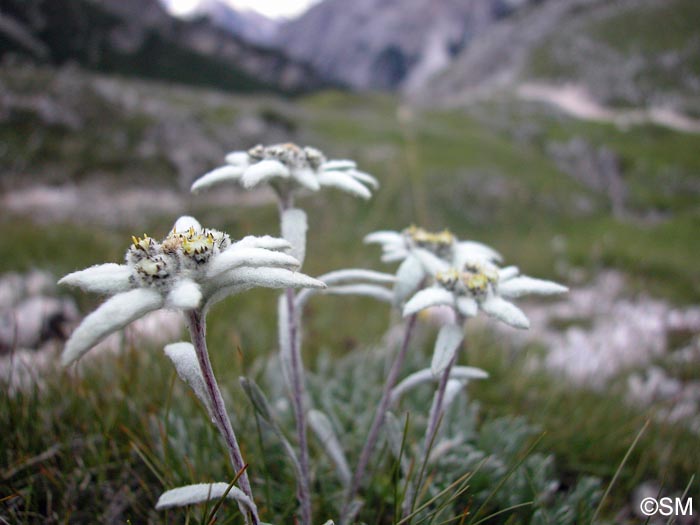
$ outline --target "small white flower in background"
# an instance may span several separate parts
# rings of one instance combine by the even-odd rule
[[[396,303],[401,304],[423,284],[429,284],[437,272],[444,269],[446,264],[456,267],[461,267],[468,261],[481,261],[485,263],[499,262],[502,258],[500,254],[488,246],[474,241],[460,241],[448,230],[437,232],[430,232],[412,225],[401,232],[391,231],[380,231],[369,234],[364,239],[365,243],[381,245],[383,253],[381,260],[385,262],[403,261],[396,272],[396,284],[394,288],[394,298]]]
[[[460,270],[445,264],[445,268],[437,272],[434,284],[417,292],[406,303],[403,310],[403,316],[409,316],[431,307],[443,305],[452,307],[461,319],[465,319],[476,316],[480,310],[492,317],[496,318],[513,327],[524,329],[529,328],[529,320],[517,306],[507,300],[529,294],[552,295],[567,292],[567,288],[551,281],[541,280],[519,275],[519,270],[513,266],[500,269],[492,263],[480,262],[467,262]],[[448,367],[463,339],[463,326],[459,323],[450,323],[443,326],[438,335],[433,356],[431,368],[434,374],[438,375]]]
[[[356,163],[350,160],[327,160],[320,150],[309,147],[300,147],[292,143],[265,146],[258,145],[247,151],[234,151],[226,156],[226,165],[218,168],[202,176],[193,183],[191,189],[195,193],[205,188],[226,182],[235,182],[247,189],[255,187],[262,183],[267,182],[281,195],[285,196],[300,189],[316,192],[323,187],[333,187],[365,199],[370,199],[373,190],[379,187],[378,181],[372,176],[357,169]]]
[[[516,328],[529,328],[529,322],[524,313],[516,306],[507,300],[530,294],[549,295],[559,294],[568,291],[566,287],[551,281],[536,279],[518,274],[519,270],[512,266],[500,269],[493,264],[479,263],[467,263],[461,270],[451,267],[447,267],[437,273],[434,285],[419,291],[404,305],[404,315],[408,316],[430,307],[440,305],[452,306],[463,318],[474,317],[480,310]]]
[[[149,312],[163,308],[179,310],[207,309],[213,303],[229,295],[257,287],[277,288],[300,287],[323,288],[323,283],[306,275],[292,271],[299,267],[299,261],[283,251],[291,248],[287,241],[267,236],[261,237],[249,236],[233,243],[228,235],[216,230],[203,228],[194,218],[185,216],[179,219],[167,237],[160,243],[145,234],[143,238],[133,238],[133,243],[126,252],[125,264],[110,263],[98,265],[66,275],[58,283],[79,287],[88,291],[112,296],[86,317],[67,341],[62,357],[62,363],[67,367],[104,338]]]

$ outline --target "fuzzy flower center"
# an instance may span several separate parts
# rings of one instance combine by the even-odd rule
[[[249,156],[253,161],[272,160],[276,160],[291,169],[296,169],[310,167],[315,171],[327,160],[321,151],[315,148],[307,147],[303,148],[293,143],[285,143],[266,146],[258,145],[248,151]]]
[[[453,267],[436,275],[436,281],[443,287],[460,295],[467,295],[473,297],[481,297],[487,294],[489,288],[494,286],[498,281],[498,273],[491,268],[485,267],[481,265],[471,264],[467,264],[461,272]]]
[[[440,232],[430,232],[422,228],[412,226],[403,231],[405,235],[408,238],[409,242],[418,247],[423,248],[441,257],[449,258],[455,241],[455,237],[450,231],[446,229]]]
[[[226,249],[230,244],[230,239],[227,234],[215,230],[190,228],[183,232],[172,231],[160,244],[144,233],[144,238],[132,237],[132,244],[127,251],[125,257],[126,261],[134,270],[134,279],[142,286],[152,287],[165,291],[169,290],[179,278],[192,278],[196,280],[207,262],[215,255]]]

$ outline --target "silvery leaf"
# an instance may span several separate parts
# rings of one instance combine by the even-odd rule
[[[221,498],[229,488],[229,483],[218,482],[216,483],[205,483],[189,485],[169,490],[161,495],[155,507],[158,510],[200,503]],[[253,502],[237,487],[233,486],[227,494],[227,498],[235,500],[245,508],[252,511],[256,508]]]
[[[252,380],[244,377],[240,377],[239,380],[246,394],[251,401],[256,412],[268,423],[273,423],[274,419],[271,407],[265,396],[256,383]]]
[[[408,376],[395,387],[391,390],[390,404],[395,404],[404,395],[409,391],[427,382],[434,382],[436,379],[431,369],[423,369]],[[487,372],[479,368],[464,366],[454,366],[450,372],[450,378],[465,381],[473,379],[484,379],[489,377]]]
[[[352,475],[344,452],[329,420],[321,411],[313,409],[308,413],[308,420],[309,424],[331,460],[335,464],[338,476],[343,485],[348,486]]]
[[[129,290],[134,286],[129,282],[133,272],[129,266],[112,263],[95,265],[85,269],[68,274],[58,281],[58,285],[67,285],[81,288],[86,291],[101,294],[108,294],[110,295]]]
[[[459,393],[465,388],[466,382],[461,380],[457,379],[450,378],[447,383],[443,401],[443,410],[447,411],[449,407],[456,398]]]
[[[120,329],[149,312],[161,308],[164,303],[163,297],[155,290],[143,288],[139,288],[117,294],[109,299],[85,318],[72,334],[66,344],[61,357],[62,366],[68,366],[90,349],[110,334]]]
[[[440,330],[437,337],[431,364],[431,371],[435,377],[439,377],[448,366],[455,356],[457,350],[460,346],[464,337],[462,325],[452,324],[446,324]]]
[[[284,211],[281,218],[281,228],[282,236],[292,245],[291,255],[297,259],[302,265],[305,257],[306,238],[308,226],[306,213],[300,209],[292,208]]]
[[[385,415],[385,422],[384,426],[388,444],[394,458],[401,460],[401,469],[404,474],[408,473],[410,469],[410,464],[408,459],[405,454],[402,458],[401,455],[401,451],[404,440],[405,425],[401,423],[391,411],[387,411]]]
[[[179,342],[165,346],[164,351],[167,356],[173,363],[176,369],[177,374],[185,383],[189,385],[212,417],[213,417],[208,396],[206,391],[206,387],[194,346],[190,343],[186,342]]]

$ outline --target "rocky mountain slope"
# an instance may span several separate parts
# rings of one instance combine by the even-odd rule
[[[476,37],[484,32],[495,22],[528,4],[529,0],[383,0],[359,0],[352,2],[341,0],[327,0],[315,6],[302,16],[285,24],[280,29],[276,44],[293,56],[310,62],[320,71],[355,88],[391,89],[400,88],[411,90],[420,86],[433,74],[448,65],[454,57]]]
[[[75,62],[92,69],[134,76],[165,79],[179,82],[211,86],[228,90],[247,91],[264,89],[296,92],[314,89],[328,84],[308,65],[289,58],[279,51],[249,43],[203,18],[188,21],[173,19],[156,0],[0,0],[0,54],[19,53],[56,64]]]
[[[695,23],[700,18],[700,3],[690,0],[671,0],[664,2],[649,0],[624,0],[617,2],[598,0],[548,0],[497,24],[477,39],[457,57],[451,67],[432,79],[421,93],[424,101],[462,102],[477,95],[523,83],[574,84],[580,86],[601,104],[620,107],[644,107],[661,106],[696,115],[700,109],[700,34]]]
[[[252,10],[238,9],[233,8],[221,0],[203,0],[197,10],[197,14],[208,18],[212,24],[237,36],[248,42],[268,47],[272,45],[280,23]]]

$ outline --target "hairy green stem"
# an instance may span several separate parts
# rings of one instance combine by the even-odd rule
[[[190,310],[187,314],[188,325],[192,341],[202,373],[215,424],[222,435],[227,446],[232,464],[237,474],[240,474],[239,481],[240,488],[249,498],[253,502],[253,495],[242,454],[225,407],[224,401],[214,374],[209,357],[206,342],[206,322],[200,310]],[[254,525],[258,525],[260,521],[255,506],[246,520]]]
[[[297,497],[300,505],[301,525],[311,525],[312,517],[308,444],[305,402],[306,396],[304,371],[301,353],[299,331],[299,315],[296,305],[296,294],[292,288],[288,288],[285,293],[287,302],[289,353],[291,394],[296,426],[296,431],[299,447],[298,461],[300,468],[300,476],[297,487]],[[278,192],[280,221],[285,211],[293,207],[293,196],[289,193]]]

